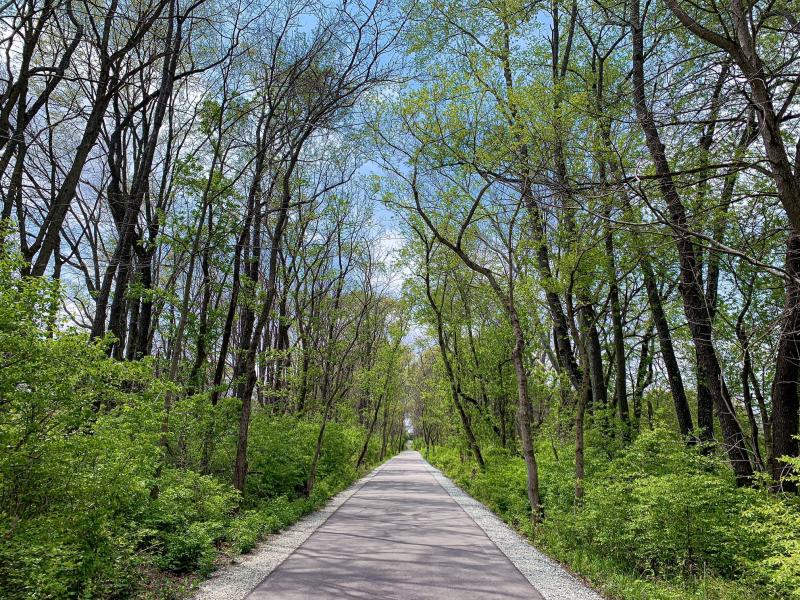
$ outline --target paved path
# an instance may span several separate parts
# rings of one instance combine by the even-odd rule
[[[496,598],[542,600],[542,596],[435,479],[428,466],[417,452],[404,452],[387,463],[362,487],[348,499],[292,554],[248,595],[249,599],[291,600],[362,599],[481,599]]]

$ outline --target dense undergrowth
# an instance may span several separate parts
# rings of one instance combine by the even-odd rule
[[[328,424],[316,486],[309,498],[302,494],[319,429],[318,417],[297,417],[256,410],[250,428],[248,487],[243,496],[230,485],[239,407],[234,399],[224,399],[212,407],[207,394],[186,397],[183,391],[152,375],[159,367],[152,360],[124,362],[108,359],[103,344],[89,344],[85,335],[68,332],[51,335],[41,315],[49,315],[59,298],[56,290],[42,279],[20,279],[11,275],[14,265],[7,260],[0,271],[0,534],[0,597],[5,599],[70,598],[176,597],[230,555],[250,550],[264,534],[280,530],[320,504],[358,477],[354,466],[364,438],[364,430],[346,415]],[[178,398],[168,418],[168,433],[163,437],[165,393]],[[371,444],[366,464],[378,461],[378,441]]]
[[[754,600],[770,598],[800,598],[800,509],[796,498],[778,498],[761,489],[737,489],[726,465],[687,447],[669,430],[644,431],[634,442],[612,458],[598,452],[588,452],[584,505],[575,509],[573,460],[570,447],[560,447],[557,457],[549,446],[542,444],[538,455],[546,517],[542,525],[532,529],[525,484],[525,467],[522,459],[501,448],[486,449],[487,469],[482,471],[458,449],[445,446],[429,450],[427,458],[467,491],[550,554],[612,597],[628,600]]]

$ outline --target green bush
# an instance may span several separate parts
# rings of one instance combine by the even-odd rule
[[[161,398],[142,389],[127,395],[116,393],[115,408],[93,414],[92,428],[72,429],[53,420],[73,421],[70,410],[80,411],[94,400],[75,385],[73,395],[63,394],[60,406],[64,413],[55,415],[49,429],[35,438],[35,454],[5,453],[0,460],[3,475],[1,491],[6,509],[0,515],[0,598],[64,598],[129,596],[136,590],[143,572],[154,567],[176,573],[210,573],[223,543],[236,553],[250,550],[265,534],[279,531],[321,504],[355,477],[354,462],[358,452],[354,432],[335,424],[329,428],[317,484],[309,499],[301,496],[319,423],[288,418],[260,415],[253,421],[252,470],[265,470],[250,477],[248,508],[236,514],[241,502],[237,491],[216,477],[162,464],[159,442],[162,417]],[[85,338],[63,355],[86,358]],[[6,420],[2,431],[6,447],[13,446],[15,432]],[[101,352],[92,358],[112,370],[118,367]],[[74,373],[86,367],[73,361],[63,367]],[[32,397],[24,410],[35,414]],[[63,339],[45,342],[54,347],[67,341]]]
[[[578,542],[630,569],[655,576],[662,576],[710,571],[723,576],[736,576],[741,569],[741,558],[759,552],[761,544],[758,539],[750,534],[744,514],[746,508],[762,498],[756,491],[737,489],[729,478],[720,474],[723,470],[695,451],[684,446],[679,438],[663,430],[644,433],[618,458],[611,462],[605,477],[587,480],[585,506],[575,517],[559,520],[559,525],[567,528]]]
[[[273,416],[263,411],[254,415],[251,427],[248,457],[250,470],[247,495],[255,498],[296,497],[303,493],[308,476],[320,425],[318,421],[285,415]],[[327,486],[337,490],[352,481],[356,475],[354,466],[363,442],[364,431],[359,427],[330,422],[326,428],[322,453],[318,467],[316,489],[321,494]],[[377,453],[377,440],[371,442],[373,463]]]
[[[159,567],[179,573],[195,571],[205,574],[211,571],[216,557],[216,543],[222,539],[233,511],[238,505],[239,496],[231,487],[209,476],[203,476],[191,471],[181,471],[171,468],[164,471],[158,481],[159,489],[158,497],[152,501],[144,522],[143,539],[150,551],[156,555],[156,563]]]
[[[314,491],[309,499],[302,496],[320,424],[317,420],[275,415],[255,408],[251,425],[250,468],[245,503],[230,483],[239,407],[235,399],[225,399],[212,407],[206,394],[186,398],[181,390],[154,377],[155,365],[150,361],[120,362],[108,358],[105,343],[91,343],[85,334],[54,328],[42,316],[52,315],[60,300],[56,286],[44,279],[18,277],[19,261],[0,257],[0,448],[0,597],[8,600],[48,598],[115,598],[135,596],[150,581],[190,573],[208,574],[214,567],[221,550],[247,551],[266,533],[278,531],[316,507],[355,478],[354,464],[363,440],[363,427],[329,422]],[[169,430],[163,444],[164,398],[168,392],[176,398],[169,416]],[[377,444],[372,442],[368,459],[377,458]]]
[[[272,516],[258,510],[246,510],[233,519],[226,532],[226,540],[230,545],[234,552],[243,553],[248,551],[253,548],[264,535],[277,529],[277,522]]]
[[[746,513],[751,534],[761,540],[766,546],[766,552],[757,558],[748,560],[749,566],[761,581],[776,594],[789,598],[800,598],[800,506],[796,498],[785,501],[760,502],[753,505]]]
[[[0,442],[0,542],[0,596],[10,598],[55,597],[96,597],[121,594],[133,584],[136,541],[128,526],[147,503],[149,487],[158,457],[158,383],[149,381],[150,368],[145,365],[119,364],[107,359],[103,346],[89,344],[85,336],[68,332],[50,337],[39,315],[47,315],[58,300],[57,290],[45,280],[15,277],[17,262],[5,258],[0,261]]]

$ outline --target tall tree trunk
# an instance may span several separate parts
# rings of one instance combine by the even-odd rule
[[[523,359],[524,347],[524,335],[515,308],[512,306],[507,308],[512,325],[515,342],[512,354],[512,360],[516,373],[519,401],[517,416],[517,421],[527,473],[527,494],[531,507],[531,519],[534,524],[540,522],[544,516],[543,506],[540,499],[538,469],[532,435],[532,407],[528,392],[528,381]]]
[[[125,200],[124,209],[117,246],[106,269],[96,300],[96,308],[92,328],[92,338],[100,338],[105,330],[106,310],[113,282],[116,274],[117,288],[112,305],[111,320],[112,331],[119,339],[117,346],[123,346],[124,312],[124,303],[132,261],[135,256],[133,248],[140,239],[135,229],[145,195],[149,193],[149,182],[162,124],[165,117],[174,86],[180,51],[182,44],[182,26],[183,20],[175,16],[176,4],[174,0],[170,2],[166,39],[167,52],[163,60],[160,85],[147,141],[137,166],[130,192]],[[46,247],[44,243],[32,271],[46,268]],[[75,189],[74,185],[66,203],[67,208]]]
[[[578,506],[582,505],[584,496],[585,462],[585,437],[584,433],[585,425],[585,414],[588,400],[591,395],[590,384],[588,378],[584,378],[582,389],[578,391],[575,419],[575,504]],[[587,362],[584,355],[584,363]],[[584,364],[584,370],[588,367]]]
[[[749,485],[754,471],[747,452],[745,437],[737,419],[712,340],[712,328],[707,312],[703,289],[700,284],[694,245],[688,230],[688,223],[684,207],[674,183],[664,147],[652,114],[647,106],[645,94],[643,29],[640,17],[639,0],[633,0],[631,6],[631,19],[633,38],[633,68],[634,102],[638,119],[646,138],[647,146],[654,163],[662,194],[667,204],[671,226],[675,231],[681,271],[680,289],[686,314],[701,368],[712,396],[724,439],[725,448],[739,485]]]
[[[651,346],[654,326],[651,322],[642,340],[639,360],[636,373],[635,388],[633,394],[633,408],[636,428],[640,428],[642,412],[642,404],[644,396],[644,391],[649,384],[653,374]],[[648,414],[648,425],[652,427],[651,417],[653,416]]]
[[[612,321],[613,343],[615,355],[615,379],[614,394],[618,417],[625,425],[629,421],[629,410],[627,396],[627,374],[622,315],[617,276],[616,262],[614,256],[613,234],[609,227],[606,234],[606,251],[608,255],[608,266],[610,281],[609,293]]]
[[[425,270],[423,276],[425,284],[426,297],[435,317],[437,334],[437,341],[447,377],[450,385],[452,399],[458,413],[467,441],[468,445],[480,468],[485,469],[485,462],[478,442],[473,430],[471,420],[461,400],[460,388],[450,359],[444,331],[443,318],[440,306],[435,300],[431,286],[430,275],[430,263],[432,244],[418,231],[420,238],[425,245]]]
[[[782,457],[798,457],[798,451],[798,381],[800,374],[800,281],[800,234],[791,233],[787,242],[785,268],[791,279],[787,282],[783,324],[778,347],[778,353],[772,393],[772,448],[770,469],[774,480],[786,491],[797,492],[797,482],[781,479],[792,471]]]
[[[602,408],[606,407],[608,400],[606,383],[604,375],[601,344],[596,325],[596,314],[587,297],[583,296],[579,299],[583,305],[580,311],[581,326],[586,330],[587,346],[588,371],[591,384],[592,397],[594,406]]]
[[[689,436],[694,429],[691,413],[688,402],[679,365],[674,350],[669,324],[666,317],[652,268],[646,257],[642,256],[640,263],[652,316],[657,333],[662,357],[667,372],[668,380],[675,407],[676,415],[680,432],[685,437]]]
[[[709,387],[709,383],[702,366],[703,361],[699,351],[695,348],[696,369],[697,385],[696,389],[697,397],[697,410],[698,432],[700,441],[708,443],[712,441],[714,437],[713,405],[714,401]]]

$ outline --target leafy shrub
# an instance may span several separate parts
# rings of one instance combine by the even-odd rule
[[[4,540],[0,547],[0,598],[86,598],[126,596],[136,586],[135,569],[138,563],[131,540],[120,531],[115,531],[106,525],[98,529],[49,515],[21,522],[12,528],[4,517],[0,534]]]
[[[257,498],[296,497],[303,493],[309,473],[320,425],[318,421],[285,415],[273,416],[264,411],[255,414],[252,421],[248,453],[250,472],[247,494]],[[316,488],[321,494],[326,486],[339,489],[354,479],[357,474],[354,467],[363,439],[363,429],[330,421],[326,428],[321,458],[318,467]],[[371,445],[374,449],[377,443],[373,440]]]
[[[212,569],[216,555],[216,542],[222,538],[231,513],[238,506],[238,495],[231,487],[209,476],[204,476],[191,471],[183,471],[167,468],[158,481],[159,489],[158,497],[152,501],[145,520],[144,539],[151,551],[157,555],[157,564],[162,568],[177,572],[195,571],[205,574]]]
[[[788,598],[800,598],[800,508],[795,498],[791,501],[781,501],[761,502],[753,505],[746,513],[751,533],[763,541],[766,546],[766,552],[756,559],[748,561],[750,567],[761,581],[776,594]]]
[[[231,523],[226,532],[226,540],[230,545],[234,552],[243,553],[248,551],[253,548],[264,535],[277,529],[276,520],[270,515],[258,510],[246,510],[236,517]]]
[[[710,461],[692,449],[686,448],[679,438],[663,430],[644,433],[617,459],[612,462],[605,477],[587,480],[585,506],[574,518],[559,520],[559,526],[567,527],[579,542],[635,571],[658,576],[680,573],[689,574],[709,570],[725,576],[735,576],[741,566],[738,558],[758,551],[759,541],[748,532],[744,513],[748,506],[759,500],[759,494],[753,490],[736,489],[729,477],[721,476]]]

